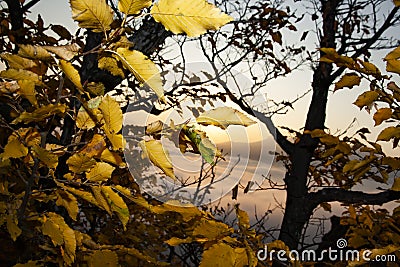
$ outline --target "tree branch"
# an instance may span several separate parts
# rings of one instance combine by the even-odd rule
[[[345,204],[353,204],[376,205],[381,205],[391,201],[400,199],[400,191],[387,190],[377,193],[367,193],[360,191],[349,191],[344,189],[336,188],[325,188],[316,192],[308,193],[311,201],[315,207],[324,202],[329,202],[338,201]]]

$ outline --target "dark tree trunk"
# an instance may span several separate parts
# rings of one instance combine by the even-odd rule
[[[287,187],[287,195],[285,211],[280,234],[279,239],[283,241],[288,245],[290,249],[297,249],[304,226],[311,216],[315,206],[310,200],[309,194],[307,186],[308,171],[314,151],[318,144],[318,140],[311,138],[309,134],[304,134],[296,145],[291,155],[292,168],[286,174],[285,179],[285,183]],[[330,77],[332,70],[332,65],[326,63],[320,62],[314,71],[312,86],[313,92],[312,100],[309,108],[305,125],[305,130],[324,129],[328,91],[331,84]],[[332,1],[321,1],[322,5],[323,25],[323,35],[320,41],[320,47],[326,47],[335,48],[335,17],[337,8],[340,4],[340,0],[334,0]]]

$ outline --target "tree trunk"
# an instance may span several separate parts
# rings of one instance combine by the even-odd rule
[[[314,139],[308,134],[304,134],[294,148],[291,158],[292,165],[291,169],[287,171],[285,178],[285,183],[287,187],[287,192],[285,212],[279,237],[291,249],[297,249],[299,244],[303,229],[306,223],[310,218],[315,207],[313,202],[311,203],[307,186],[308,171],[314,151],[318,144],[318,140]],[[329,78],[332,72],[332,65],[326,63],[320,62],[314,71],[312,86],[313,92],[312,100],[309,108],[304,130],[324,129],[328,91],[331,83]],[[334,0],[332,1],[321,1],[322,6],[323,26],[323,35],[320,41],[320,47],[326,47],[335,48],[335,17],[337,8],[341,0]]]

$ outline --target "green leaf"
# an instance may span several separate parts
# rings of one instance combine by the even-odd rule
[[[361,78],[355,73],[350,73],[342,76],[340,80],[336,83],[335,82],[335,87],[334,91],[347,87],[351,88],[356,85],[359,85],[361,81]]]
[[[161,101],[165,102],[164,94],[164,90],[162,84],[161,76],[159,71],[155,63],[150,60],[147,56],[140,52],[135,50],[132,51],[126,48],[118,48],[116,53],[113,51],[121,61],[126,68],[133,73],[136,78],[142,83],[147,85],[154,91]]]
[[[106,2],[105,0],[70,0],[70,3],[72,11],[72,18],[79,23],[79,27],[91,29],[95,32],[104,32],[108,31],[111,27],[110,26],[113,21],[114,14],[110,6]]]
[[[150,7],[152,3],[152,0],[119,0],[118,3],[118,9],[122,12],[128,15],[132,15],[140,13],[140,11],[144,8]]]
[[[256,123],[256,122],[250,119],[245,115],[241,112],[229,107],[220,107],[207,111],[195,119],[199,124],[206,125],[214,125],[223,129],[225,129],[230,125],[236,125],[249,126]]]
[[[144,141],[144,140],[139,143],[139,144],[142,149],[143,153],[142,156],[149,158],[149,159],[152,163],[158,167],[168,176],[174,179],[176,178],[174,174],[173,167],[169,154],[164,148],[161,142],[154,140]]]
[[[151,10],[151,14],[156,21],[162,23],[166,29],[174,33],[175,34],[184,33],[191,37],[197,37],[209,30],[218,30],[219,28],[233,20],[233,18],[229,16],[213,5],[204,0],[193,0],[189,1],[183,0],[161,0],[157,3],[155,3]]]

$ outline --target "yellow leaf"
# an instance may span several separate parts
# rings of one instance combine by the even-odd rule
[[[99,106],[99,108],[101,111],[105,122],[104,126],[105,130],[111,133],[117,133],[121,130],[122,126],[123,117],[121,109],[119,103],[114,99],[110,96],[108,95],[103,98],[103,99]]]
[[[400,127],[395,127],[391,126],[386,128],[381,131],[377,138],[377,141],[388,141],[393,138],[400,138]]]
[[[229,107],[219,107],[205,112],[195,119],[199,124],[206,125],[214,125],[223,129],[225,129],[230,125],[236,125],[249,126],[256,123],[256,122],[250,119],[245,115],[241,112]]]
[[[96,165],[96,161],[94,159],[87,156],[83,154],[77,153],[71,156],[67,161],[68,167],[69,165],[69,170],[75,173],[81,173],[89,170],[95,166]]]
[[[35,84],[42,85],[41,80],[40,82],[39,76],[35,73],[27,70],[19,69],[20,70],[14,69],[9,69],[0,72],[0,77],[2,78],[14,80],[28,80],[34,82]]]
[[[125,167],[126,165],[123,161],[123,159],[117,153],[113,152],[112,153],[109,149],[105,149],[102,153],[100,157],[101,160],[118,166],[121,167]]]
[[[38,146],[34,146],[32,149],[33,153],[34,151],[36,155],[39,159],[41,161],[48,167],[54,169],[57,167],[58,163],[58,156],[55,154],[45,149]]]
[[[19,263],[13,266],[14,267],[39,267],[43,265],[43,264],[38,261],[34,261],[30,260],[28,262],[23,264],[21,263]]]
[[[164,94],[164,90],[162,84],[161,76],[159,71],[155,63],[150,60],[147,56],[140,52],[135,50],[132,51],[126,48],[118,48],[116,54],[123,64],[129,71],[133,73],[136,78],[142,83],[147,85],[154,91],[161,101],[165,101]]]
[[[91,255],[89,259],[89,267],[107,266],[108,267],[117,267],[119,266],[118,261],[118,257],[116,253],[116,252],[109,250],[95,250]]]
[[[170,158],[169,157],[169,152],[165,151],[161,143],[155,140],[151,140],[147,141],[141,141],[139,144],[142,149],[143,153],[143,156],[147,157],[152,163],[161,169],[162,169],[165,174],[170,177],[174,179],[176,178],[174,174],[172,163]]]
[[[377,111],[374,115],[373,118],[375,122],[375,126],[377,126],[381,124],[384,121],[390,118],[391,118],[392,114],[392,109],[390,108],[382,108],[378,110]]]
[[[202,218],[196,225],[194,230],[193,231],[192,235],[196,237],[201,237],[206,238],[207,241],[214,241],[218,239],[220,239],[232,233],[233,229],[229,228],[229,226],[224,223],[208,219]]]
[[[20,89],[18,90],[19,94],[26,98],[30,103],[36,107],[38,106],[38,103],[36,97],[35,84],[33,81],[25,80],[19,80],[18,83]]]
[[[86,173],[86,177],[89,181],[96,182],[102,182],[106,181],[110,178],[111,178],[112,173],[115,169],[116,168],[107,163],[103,162],[97,162],[96,164],[90,171]]]
[[[137,204],[142,206],[157,214],[162,214],[166,212],[174,212],[180,214],[185,222],[187,222],[193,219],[202,215],[201,211],[196,207],[190,204],[184,205],[179,202],[173,201],[168,201],[165,203],[161,205],[155,206],[153,206],[147,203],[147,201],[143,198],[136,198],[132,200]]]
[[[219,28],[233,20],[233,18],[229,16],[213,5],[204,0],[194,0],[190,1],[180,0],[161,0],[157,3],[155,3],[151,10],[151,14],[156,21],[162,23],[166,29],[174,33],[174,34],[185,33],[190,37],[197,37],[209,30],[218,30]]]
[[[400,191],[400,178],[395,178],[394,181],[393,186],[392,184],[391,190],[396,191]]]
[[[320,48],[320,49],[324,54],[320,59],[321,62],[332,63],[334,63],[339,66],[345,66],[351,69],[354,69],[354,65],[355,63],[354,59],[351,58],[346,56],[342,56],[338,54],[334,48]]]
[[[33,59],[38,59],[44,61],[53,61],[53,58],[51,54],[45,49],[39,46],[29,45],[19,45],[19,47],[18,54],[23,57]]]
[[[336,83],[335,84],[335,91],[341,89],[345,87],[347,87],[351,88],[356,85],[359,85],[361,81],[361,78],[355,73],[350,73],[342,76],[340,80]]]
[[[4,153],[1,155],[2,159],[2,160],[6,160],[10,158],[18,158],[26,156],[28,153],[28,148],[22,144],[20,140],[14,136],[10,136],[8,140],[8,142],[4,148]]]
[[[22,57],[18,55],[6,53],[2,53],[0,56],[0,58],[7,61],[9,68],[16,69],[29,69],[33,68],[37,66],[35,62],[29,59]]]
[[[105,87],[103,83],[99,83],[91,82],[89,83],[87,83],[86,88],[87,91],[93,95],[98,96],[103,96],[105,92]]]
[[[78,205],[78,203],[76,197],[67,191],[62,190],[58,190],[56,193],[57,196],[56,205],[65,207],[70,217],[75,221],[79,210]]]
[[[69,45],[55,46],[43,46],[44,49],[55,54],[60,58],[65,60],[68,61],[72,60],[76,55],[78,55],[80,48],[76,43],[74,43]]]
[[[101,189],[107,200],[111,208],[111,210],[116,212],[118,217],[122,223],[124,228],[124,230],[126,230],[126,226],[128,222],[130,217],[129,210],[126,204],[123,200],[117,193],[113,191],[112,187],[108,186],[102,186]]]
[[[82,92],[84,90],[82,85],[79,73],[71,63],[64,60],[60,60],[59,63],[59,65],[61,69],[72,83]]]
[[[88,202],[97,206],[99,206],[99,204],[91,193],[86,191],[77,189],[63,185],[64,184],[59,184],[61,187],[67,190],[73,194],[83,199]]]
[[[112,145],[114,151],[115,150],[123,150],[124,148],[126,143],[124,138],[123,138],[122,134],[118,134],[110,133],[106,131],[107,138],[109,139]]]
[[[128,15],[132,15],[137,14],[144,8],[150,7],[149,6],[152,4],[152,0],[120,0],[118,3],[118,9],[122,12]]]
[[[95,134],[92,138],[91,140],[80,152],[91,158],[92,157],[99,157],[106,148],[106,143],[103,136],[99,134]]]
[[[72,265],[75,259],[76,243],[75,234],[73,230],[66,224],[63,218],[59,215],[55,213],[49,212],[45,218],[44,222],[42,225],[42,231],[44,235],[48,235],[51,239],[54,245],[58,246],[62,245],[64,253],[62,253],[63,259],[66,265]]]
[[[97,203],[98,203],[97,206],[103,209],[110,215],[112,215],[111,209],[109,204],[102,192],[101,187],[99,186],[92,186],[91,189],[95,198]]]
[[[202,260],[199,266],[202,267],[210,267],[208,266],[218,267],[235,266],[235,261],[236,257],[235,250],[231,247],[228,245],[224,243],[219,243],[212,245],[209,249],[205,250],[203,254]]]
[[[395,73],[400,74],[400,60],[387,60],[387,64],[386,69],[388,72],[391,72]]]
[[[105,57],[101,57],[98,62],[98,67],[101,69],[109,71],[112,75],[122,77],[120,78],[125,78],[125,75],[122,67],[118,66],[118,62],[114,57],[110,57],[104,56]]]
[[[393,1],[396,7],[397,5],[397,7],[400,6],[400,0],[393,0]]]
[[[379,95],[380,94],[375,91],[367,91],[360,95],[357,99],[353,104],[357,106],[361,109],[365,106],[370,106],[378,97]]]
[[[396,48],[395,49],[388,53],[384,59],[388,61],[389,60],[395,60],[400,58],[400,46]]]
[[[113,12],[110,6],[106,2],[105,0],[70,0],[70,3],[72,11],[72,18],[79,23],[79,27],[92,29],[95,32],[105,32],[110,29],[110,26],[113,21]]]
[[[248,214],[245,211],[241,210],[237,205],[236,207],[236,212],[238,219],[239,226],[244,229],[248,229],[250,226],[250,222]]]
[[[78,112],[76,120],[76,124],[78,128],[85,130],[94,128],[96,125],[95,121],[94,121],[83,107],[81,107]]]
[[[7,215],[6,223],[7,229],[14,242],[22,232],[22,231],[18,226],[18,221],[17,217],[13,214],[8,214],[10,215]]]
[[[24,123],[37,122],[42,121],[47,118],[57,114],[63,114],[67,111],[67,106],[64,104],[49,104],[36,109],[32,112],[24,112],[11,123],[15,123],[14,124],[22,122]]]

